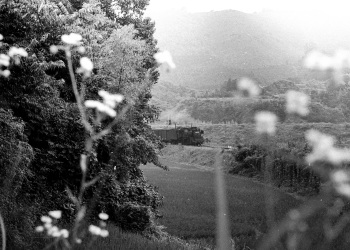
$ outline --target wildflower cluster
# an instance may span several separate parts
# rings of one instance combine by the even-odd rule
[[[9,77],[10,73],[11,72],[7,69],[2,69],[3,67],[8,68],[10,64],[10,59],[12,58],[17,66],[20,62],[20,57],[26,57],[29,55],[28,54],[23,48],[11,47],[9,50],[7,55],[5,54],[0,54],[0,76]],[[3,40],[3,37],[0,33],[0,41],[1,41]],[[1,42],[0,43],[0,47],[1,46]]]
[[[298,114],[302,116],[305,116],[309,114],[309,111],[308,106],[310,101],[310,97],[304,93],[298,91],[290,90],[286,93],[286,109],[288,113],[294,113]]]
[[[66,54],[69,58],[71,54],[71,50],[75,50],[79,52],[80,54],[84,54],[85,53],[85,49],[82,45],[82,37],[80,34],[72,33],[68,35],[66,34],[61,36],[61,41],[62,41],[64,45],[52,45],[50,48],[50,52],[54,54],[56,54],[60,49],[65,51]],[[93,65],[92,61],[88,58],[83,56],[80,60],[80,67],[78,68],[76,72],[81,74],[85,77],[90,77],[94,66]]]
[[[332,56],[326,54],[318,51],[311,51],[307,56],[304,61],[304,66],[310,69],[324,71],[329,71],[333,73],[333,78],[337,84],[342,84],[344,83],[342,79],[342,73],[344,73],[344,69],[350,69],[350,50],[341,49],[336,51],[334,55]]]
[[[346,50],[339,50],[333,55],[335,56],[330,56],[319,51],[311,51],[307,56],[304,61],[304,65],[306,68],[320,70],[324,71],[327,70],[340,70],[344,68],[349,68],[350,66],[350,51]]]
[[[117,113],[114,109],[118,103],[122,102],[124,98],[122,95],[118,94],[111,94],[106,91],[102,90],[101,90],[97,93],[103,98],[103,102],[93,100],[89,100],[85,101],[85,106],[88,108],[94,108],[101,114],[107,115],[111,117],[115,117]]]
[[[56,238],[67,238],[69,237],[69,233],[67,229],[59,229],[56,225],[55,227],[54,222],[61,218],[62,214],[63,213],[59,210],[55,210],[57,211],[51,211],[49,212],[49,216],[42,216],[41,219],[42,223],[43,221],[43,225],[41,226],[36,227],[35,231],[39,233],[44,232],[46,232],[47,235]]]
[[[350,198],[350,175],[349,171],[341,170],[336,170],[331,174],[330,178],[336,191],[340,194],[341,194]]]
[[[336,148],[334,145],[335,141],[333,137],[328,135],[322,134],[321,132],[314,130],[310,130],[306,132],[306,139],[311,145],[313,149],[311,153],[307,156],[306,160],[311,164],[317,161],[325,161],[333,164],[338,165],[342,163],[350,161],[350,150],[343,148]]]
[[[175,62],[174,64],[173,59],[169,51],[163,51],[155,54],[154,57],[156,61],[158,64],[162,64],[166,65],[168,70],[171,69],[175,69],[176,67]]]
[[[277,116],[273,113],[268,111],[263,111],[259,112],[255,115],[256,129],[259,134],[267,134],[271,135],[275,134],[276,130],[276,124],[278,120]]]
[[[105,213],[100,213],[99,216],[100,220],[101,218],[100,225],[101,226],[90,225],[89,227],[89,231],[92,235],[104,237],[108,237],[109,235],[109,233],[107,229],[105,229],[106,227],[106,222],[104,221],[108,220],[109,216]]]
[[[237,86],[238,90],[239,90],[244,93],[245,92],[247,92],[249,97],[256,97],[260,95],[261,91],[260,87],[252,80],[248,78],[242,78],[238,81]]]

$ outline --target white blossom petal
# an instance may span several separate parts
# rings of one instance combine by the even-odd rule
[[[247,91],[249,95],[249,96],[254,97],[259,96],[261,92],[261,90],[259,86],[252,80],[248,78],[242,78],[238,81],[237,86],[237,88],[241,91]]]
[[[350,181],[349,172],[347,172],[343,170],[337,170],[332,173],[331,172],[330,178],[332,181],[334,185],[335,190],[340,194],[350,197]]]
[[[60,219],[62,215],[62,211],[58,210],[54,210],[56,211],[50,211],[48,214],[52,217],[56,219]]]
[[[37,226],[35,229],[36,232],[43,232],[44,231],[44,227],[42,226]]]
[[[306,159],[310,164],[319,161],[324,161],[329,162],[335,165],[338,165],[345,162],[350,162],[350,150],[345,148],[342,149],[334,147],[335,140],[334,137],[327,135],[315,130],[310,130],[306,132],[306,138],[311,145],[313,150],[309,155],[307,155]]]
[[[292,90],[289,90],[286,94],[286,109],[288,113],[295,113],[300,115],[303,116],[307,115],[309,112],[308,106],[310,101],[310,97],[304,93]]]
[[[99,216],[100,219],[103,220],[108,220],[109,217],[108,214],[104,213],[100,213]]]
[[[54,45],[50,46],[50,51],[52,54],[56,54],[58,51],[58,47]]]
[[[0,69],[0,75],[5,76],[3,77],[8,77],[10,75],[10,71],[6,69],[6,70],[1,71]]]
[[[108,230],[104,229],[102,229],[100,233],[100,236],[105,238],[106,237],[110,236],[109,235],[109,234]]]
[[[18,56],[27,57],[28,55],[28,54],[23,48],[11,47],[9,50],[8,55],[11,57]]]
[[[69,231],[66,229],[61,229],[60,231],[60,235],[64,238],[68,238],[69,236]]]
[[[273,113],[268,111],[261,111],[255,115],[256,128],[257,132],[261,134],[265,133],[271,135],[275,134],[276,130],[276,124],[278,120],[277,116]]]
[[[333,61],[331,57],[320,52],[313,50],[315,51],[311,51],[306,57],[304,61],[304,65],[305,67],[310,69],[325,70],[331,69],[333,66]]]
[[[91,100],[87,100],[86,102],[85,100],[85,106],[88,108],[96,108],[99,112],[104,113],[110,116],[111,117],[115,117],[117,112],[110,107],[106,105],[105,104],[98,101]]]
[[[52,219],[50,217],[46,216],[42,216],[41,219],[42,222],[47,224],[51,224],[52,223]]]
[[[58,227],[56,226],[52,226],[49,230],[48,228],[47,234],[51,236],[58,237],[60,236]]]
[[[174,64],[173,59],[169,51],[162,51],[164,52],[159,52],[154,55],[154,57],[158,64],[164,64],[168,65],[171,69],[175,69],[176,67],[175,62]]]
[[[93,225],[90,225],[88,230],[89,230],[90,233],[96,235],[100,235],[101,233],[101,228],[98,227]]]
[[[106,91],[102,90],[101,89],[98,93],[103,99],[104,103],[110,107],[113,108],[115,108],[116,104],[122,102],[124,98],[123,95],[117,94],[111,94]]]
[[[79,45],[82,39],[82,37],[80,34],[72,33],[68,34],[70,35],[63,35],[61,36],[61,40],[65,43],[71,45]]]
[[[86,57],[82,57],[80,60],[80,64],[82,68],[86,71],[92,71],[93,69],[93,65],[92,61],[88,58]]]
[[[1,65],[7,67],[8,67],[10,63],[10,58],[9,56],[4,54],[0,54],[0,67]]]

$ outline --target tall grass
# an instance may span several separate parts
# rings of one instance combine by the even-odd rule
[[[148,239],[141,235],[132,233],[124,232],[115,226],[108,226],[110,236],[106,238],[102,238],[100,237],[93,240],[91,244],[86,243],[93,239],[89,239],[83,242],[84,243],[75,249],[80,250],[93,249],[108,250],[166,250],[194,250],[201,249],[200,245],[196,244],[189,244],[181,240],[174,237],[169,237],[161,241],[154,239]]]

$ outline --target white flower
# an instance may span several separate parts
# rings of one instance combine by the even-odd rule
[[[258,96],[260,94],[261,90],[257,84],[252,80],[248,78],[242,78],[238,81],[237,86],[240,91],[247,91],[249,95],[249,96],[254,97]]]
[[[88,58],[86,57],[82,57],[80,60],[80,64],[83,70],[88,71],[92,71],[93,69],[93,65],[92,61]]]
[[[306,158],[308,162],[310,164],[316,161],[321,160],[326,160],[328,152],[333,148],[334,142],[334,138],[330,136],[321,133],[321,132],[311,129],[313,130],[308,130],[306,133],[306,137],[307,141],[312,145],[313,150]]]
[[[2,34],[0,34],[0,41],[4,39],[2,38],[4,38]]]
[[[60,235],[59,230],[57,226],[52,226],[52,227],[48,229],[47,234],[54,237],[59,237]]]
[[[80,59],[80,63],[81,67],[77,69],[77,73],[83,73],[85,77],[86,77],[90,76],[93,69],[93,65],[92,61],[88,58],[87,57],[83,57]]]
[[[124,98],[122,95],[118,94],[111,94],[106,91],[102,90],[101,90],[97,93],[103,98],[104,104],[105,104],[112,108],[115,108],[116,104],[122,102]]]
[[[81,46],[78,48],[78,52],[82,54],[85,53],[86,50],[85,47]]]
[[[5,70],[1,71],[0,69],[0,75],[5,76],[3,77],[8,77],[10,75],[10,71],[9,70]]]
[[[104,213],[100,213],[99,216],[100,219],[103,220],[108,220],[109,217],[108,214]]]
[[[342,49],[338,49],[340,50],[337,50],[333,58],[333,68],[336,70],[340,70],[344,68],[348,68],[350,65],[350,51]]]
[[[62,215],[62,211],[58,210],[54,210],[56,211],[50,211],[49,214],[50,216],[56,219],[60,219]]]
[[[11,47],[8,53],[9,56],[11,57],[18,56],[27,57],[28,55],[28,54],[23,48]]]
[[[57,238],[61,236],[61,233],[59,231],[55,231],[51,233],[51,236]]]
[[[58,51],[58,47],[54,45],[51,45],[50,47],[50,51],[52,54],[56,54]]]
[[[276,128],[276,124],[278,119],[276,115],[274,113],[267,111],[262,111],[256,114],[255,115],[256,129],[258,133],[264,133],[272,135],[275,134]]]
[[[296,113],[302,116],[304,116],[308,114],[309,113],[308,106],[308,105],[310,101],[310,97],[304,93],[292,90],[289,90],[286,94],[286,108],[288,113]]]
[[[47,224],[51,224],[52,223],[52,219],[50,217],[46,216],[42,216],[41,219],[42,222]]]
[[[86,102],[85,100],[85,106],[88,108],[95,108],[100,112],[109,115],[111,117],[115,117],[116,115],[116,111],[112,109],[112,108],[105,104],[98,101],[91,100],[87,100]]]
[[[102,229],[100,233],[100,236],[105,238],[106,237],[110,236],[109,235],[109,234],[108,230]]]
[[[44,231],[44,227],[42,226],[37,226],[35,229],[36,232],[43,232]]]
[[[338,148],[333,148],[328,152],[327,157],[327,161],[331,162],[333,164],[338,165],[345,162],[350,162],[350,150],[345,148],[344,149]]]
[[[8,67],[10,63],[10,58],[9,56],[4,54],[0,54],[0,66],[3,66]]]
[[[326,135],[318,131],[314,130],[310,130],[306,132],[306,138],[311,145],[313,149],[311,153],[305,158],[310,164],[316,161],[326,161],[336,165],[340,164],[344,162],[350,162],[350,149],[342,149],[334,147],[335,140],[332,136]]]
[[[169,51],[162,51],[164,52],[159,52],[154,55],[154,57],[158,64],[167,64],[170,69],[175,69],[176,67],[176,66],[173,61],[172,57]]]
[[[81,244],[82,242],[83,241],[79,238],[77,238],[76,241],[77,244]]]
[[[304,65],[305,67],[310,69],[325,70],[331,69],[333,66],[333,62],[332,58],[318,51],[311,51],[307,56],[304,61]]]
[[[336,170],[330,175],[331,179],[333,182],[335,190],[339,193],[348,197],[350,197],[350,182],[349,173],[344,171],[345,170]]]
[[[350,67],[350,51],[341,49],[338,49],[334,55],[335,56],[329,56],[321,52],[315,50],[310,52],[307,56],[304,61],[304,66],[307,68],[320,70],[324,70],[333,69],[337,71]]]
[[[93,225],[90,225],[89,228],[89,232],[92,234],[96,235],[100,235],[101,233],[101,228],[98,227]]]
[[[72,33],[68,34],[70,35],[63,35],[61,36],[61,40],[65,43],[71,45],[79,45],[82,39],[82,37],[80,34]]]
[[[48,229],[52,228],[52,224],[50,223],[45,223],[44,226],[45,229],[50,230]]]
[[[66,229],[61,229],[60,231],[60,235],[64,238],[68,238],[69,236],[69,231]]]

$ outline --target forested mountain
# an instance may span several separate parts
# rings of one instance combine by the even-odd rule
[[[200,88],[204,87],[209,88],[214,87],[231,77],[236,78],[243,75],[256,77],[265,85],[271,84],[272,82],[290,77],[295,77],[299,75],[301,68],[301,61],[306,52],[313,48],[317,48],[331,52],[336,48],[346,48],[350,37],[350,33],[338,26],[337,29],[320,21],[316,26],[310,22],[311,17],[298,15],[293,13],[267,12],[249,14],[231,10],[200,13],[190,13],[183,11],[161,13],[153,16],[156,22],[156,31],[155,36],[161,49],[169,50],[172,54],[178,69],[170,74],[163,74],[160,78],[174,84]],[[339,42],[334,44],[334,38]]]

